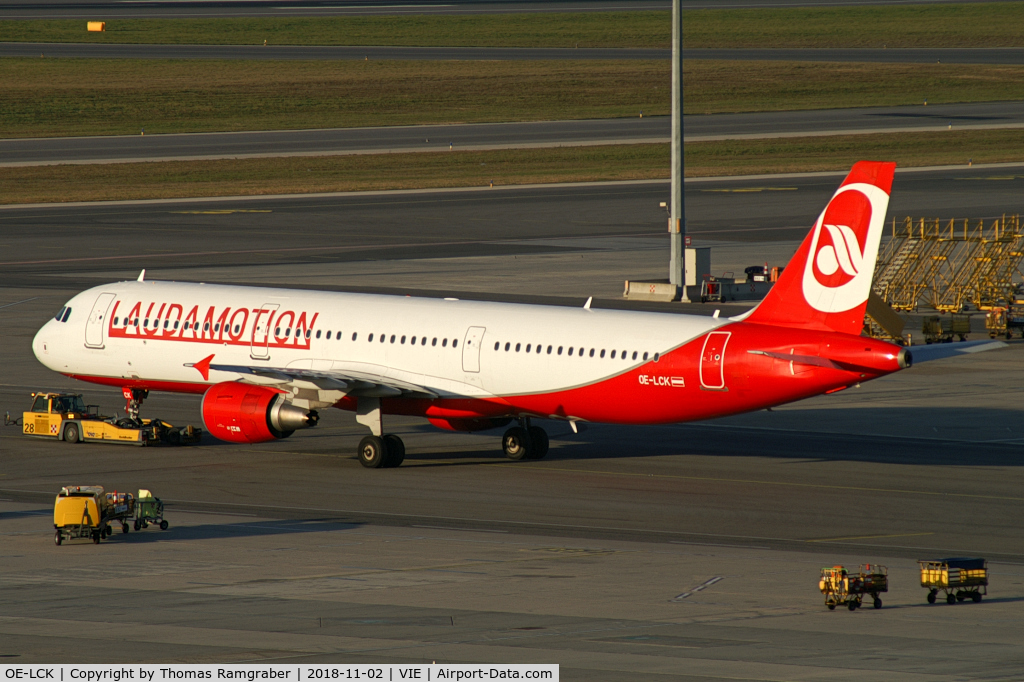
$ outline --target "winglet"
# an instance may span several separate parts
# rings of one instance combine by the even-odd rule
[[[590,310],[593,299],[593,297],[592,296],[587,299],[587,300],[584,306],[582,307],[586,310]]]
[[[145,281],[145,274],[146,270],[142,269],[139,276],[138,275],[137,281],[141,282]]]

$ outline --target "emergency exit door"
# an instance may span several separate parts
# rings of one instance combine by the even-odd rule
[[[725,384],[724,368],[725,350],[732,332],[710,332],[705,340],[700,361],[700,378],[702,388],[708,390],[718,390],[723,391],[728,390]]]

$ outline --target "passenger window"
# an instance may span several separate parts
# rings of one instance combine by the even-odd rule
[[[458,341],[457,339],[453,339],[452,342],[452,346],[453,348],[457,347],[458,343]]]
[[[594,357],[595,353],[595,349],[591,348],[589,352],[589,357]]]
[[[421,346],[426,346],[427,340],[427,338],[426,337],[422,337],[421,342]]]
[[[603,358],[604,358],[606,353],[605,349],[602,349],[600,352],[600,357]]]
[[[645,362],[648,358],[648,352],[644,352],[643,355],[643,359]]]
[[[557,350],[557,354],[560,356],[561,355],[563,351],[563,347],[561,346],[559,346]]]
[[[499,350],[500,342],[495,342],[494,346],[494,350],[497,351]]]
[[[370,333],[368,337],[368,342],[372,342],[373,340],[374,334],[372,333]]]
[[[280,336],[281,334],[281,329],[282,328],[279,327],[275,328],[275,336]],[[204,325],[204,331],[206,331],[208,323]]]
[[[632,359],[635,360],[637,359],[638,354],[635,350],[632,354]]]
[[[551,354],[552,352],[552,347],[550,344],[547,348],[547,354]]]
[[[400,340],[401,344],[403,344],[403,346],[406,342],[406,337],[407,336],[403,335]]]
[[[169,320],[165,320],[163,326],[164,329],[168,329],[170,321]],[[236,331],[237,333],[237,329],[236,327]]]
[[[568,351],[568,355],[571,356],[573,355],[574,347],[569,347]]]
[[[391,335],[390,341],[392,344],[395,343],[396,337],[396,335]]]
[[[530,353],[531,351],[531,345],[533,344],[527,344],[525,351],[526,353]]]
[[[659,362],[660,357],[660,353],[656,352],[654,355],[654,362]]]
[[[519,344],[518,342],[515,347],[515,350],[517,353],[520,352],[521,346],[520,342]]]
[[[386,341],[386,335],[384,334],[380,334],[380,341],[381,343],[385,343]]]
[[[510,343],[508,342],[506,342],[504,346],[504,349],[506,352],[510,350]]]
[[[431,344],[432,346],[436,346],[437,344],[437,339],[436,337],[432,339],[432,343]]]
[[[144,321],[143,326],[144,328],[148,328],[148,318],[145,318]]]
[[[352,337],[352,339],[353,341],[357,340],[357,333],[353,332]]]
[[[445,338],[446,339],[442,339],[442,347],[447,347],[448,340]]]
[[[316,334],[316,338],[319,339],[321,338],[321,330],[317,330]]]
[[[413,336],[410,341],[411,345],[416,345],[416,338],[418,337]]]
[[[177,319],[174,323],[174,328],[175,330],[179,329],[179,323],[180,323]]]
[[[113,323],[115,326],[119,324],[119,318],[117,317],[115,317]],[[58,314],[58,320],[60,315],[61,314]],[[62,308],[61,315],[63,311],[63,309]]]
[[[312,334],[311,330],[308,330],[308,328],[305,332],[305,337],[306,339],[310,339]]]
[[[613,349],[611,352],[611,359],[615,359],[616,357],[616,350]]]

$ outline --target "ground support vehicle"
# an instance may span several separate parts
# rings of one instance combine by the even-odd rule
[[[164,512],[164,506],[161,500],[153,496],[149,490],[140,489],[135,504],[135,514],[134,527],[137,532],[142,528],[146,528],[152,523],[159,526],[161,530],[167,530],[169,523],[163,516]]]
[[[940,591],[945,593],[947,603],[952,604],[969,598],[976,603],[982,601],[982,596],[987,594],[988,579],[987,574],[987,560],[980,558],[948,558],[935,560],[923,560],[918,562],[921,570],[921,586],[929,589],[927,600],[929,604],[934,604]]]
[[[954,336],[958,336],[960,341],[966,341],[966,337],[970,332],[970,315],[954,313],[948,317],[935,315],[925,317],[922,322],[922,330],[926,344],[939,343],[948,343],[953,341]]]
[[[1008,339],[1012,338],[1014,334],[1018,334],[1024,339],[1024,316],[1020,316],[1020,308],[998,306],[991,309],[986,313],[986,329],[990,337],[994,339],[998,336],[1004,336]]]
[[[821,569],[819,588],[825,596],[825,604],[829,610],[834,610],[836,606],[845,604],[850,611],[854,611],[861,606],[865,595],[871,595],[874,609],[879,609],[883,606],[879,594],[888,591],[887,567],[879,565],[865,564],[855,573],[850,573],[841,565]]]
[[[60,440],[71,443],[96,441],[125,443],[137,445],[152,445],[162,443],[177,445],[198,443],[203,431],[192,426],[176,427],[159,419],[149,419],[105,417],[99,414],[99,406],[86,405],[79,393],[32,393],[33,402],[31,411],[23,412],[22,425],[23,434]],[[4,423],[17,423],[8,417]]]
[[[128,532],[127,519],[134,510],[130,494],[105,493],[102,486],[64,486],[55,500],[54,511],[55,544],[61,545],[64,539],[90,538],[97,544],[112,533],[112,524],[120,523],[123,534]]]

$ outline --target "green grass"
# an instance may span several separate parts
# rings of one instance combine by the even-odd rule
[[[227,61],[0,59],[0,137],[93,135],[155,133],[252,130],[621,117],[669,113],[669,68],[667,63],[635,61],[555,62]]]
[[[542,62],[363,62],[22,59],[0,59],[0,137],[57,136],[156,133],[225,131],[628,117],[669,114],[669,64],[656,61]],[[693,61],[687,64],[685,111],[689,114],[910,104],[1024,99],[1024,66],[962,65],[908,65]]]
[[[452,187],[567,182],[667,178],[669,174],[669,148],[667,144],[483,151],[465,151],[351,156],[56,166],[0,168],[0,203],[84,201]],[[862,159],[895,160],[901,167],[992,163],[1024,160],[1024,130],[993,130],[732,141],[687,144],[684,151],[687,177],[843,170]]]
[[[0,41],[47,42],[252,45],[262,45],[265,40],[271,45],[345,45],[534,47],[579,48],[670,47],[671,25],[669,12],[588,12],[580,13],[419,16],[234,18],[202,19],[108,19],[105,32],[86,32],[86,20],[0,20]],[[94,20],[105,20],[104,16],[96,15]]]
[[[669,47],[672,34],[669,11],[637,11],[463,16],[222,18],[212,19],[109,19],[106,33],[86,33],[86,20],[0,20],[0,41],[115,43],[199,44],[288,45],[490,46],[499,47]],[[997,47],[1024,46],[1024,3],[1018,2],[976,3],[892,6],[701,10],[684,13],[684,45],[689,48],[790,47],[947,47]]]
[[[979,3],[885,6],[766,9],[698,10],[684,14],[684,46],[688,48],[773,48],[792,47],[819,48],[1002,47],[1024,47],[1024,3],[1018,2]]]

